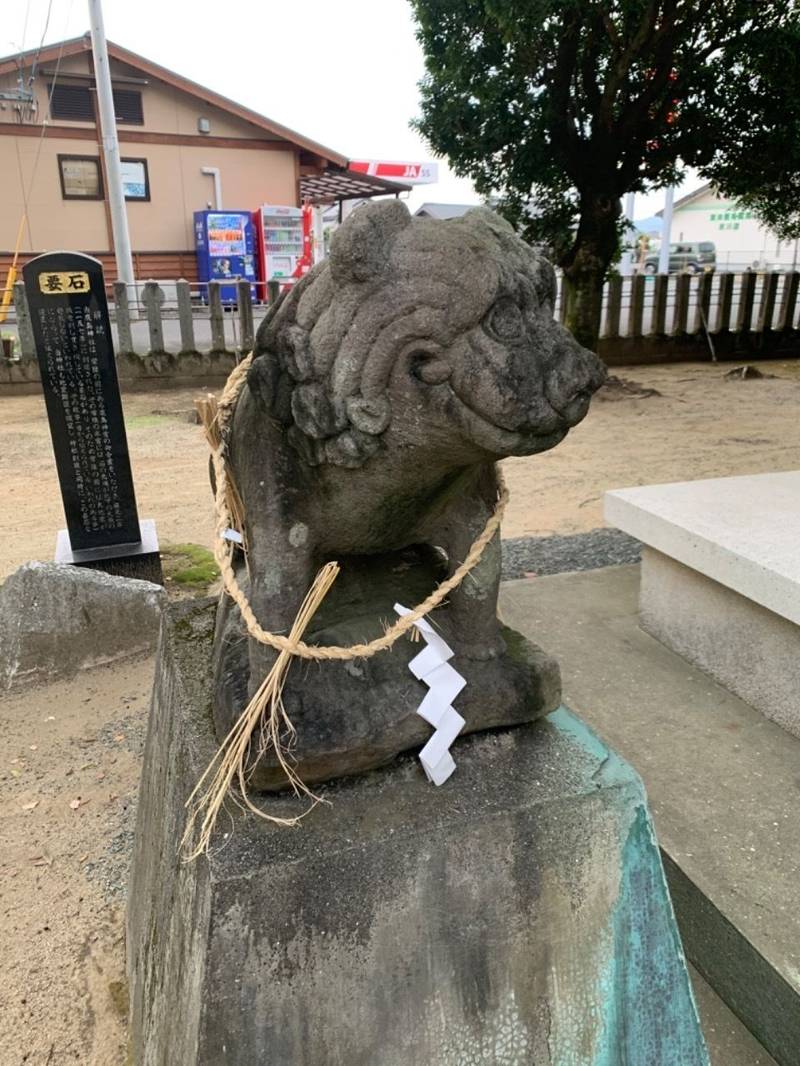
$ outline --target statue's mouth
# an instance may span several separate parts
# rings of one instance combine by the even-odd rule
[[[556,446],[567,436],[570,426],[565,424],[562,428],[547,433],[535,434],[536,433],[526,434],[521,433],[517,435],[519,443],[508,455],[521,456],[535,454],[549,449]]]
[[[533,427],[514,430],[504,428],[488,420],[477,412],[451,389],[451,395],[463,428],[474,443],[487,451],[500,456],[527,456],[550,449],[559,443],[568,433],[570,425],[559,413],[554,411],[555,418],[549,420],[546,430],[538,431]]]

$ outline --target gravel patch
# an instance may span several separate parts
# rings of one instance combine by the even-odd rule
[[[109,818],[108,837],[105,850],[82,865],[83,872],[88,879],[99,886],[106,899],[113,902],[125,902],[128,879],[134,841],[138,787],[138,781],[136,787],[122,797]],[[93,742],[110,751],[122,747],[140,760],[143,756],[147,723],[147,707],[131,707],[132,712],[108,722],[97,731]],[[135,697],[121,696],[122,704],[132,704],[136,702]]]
[[[519,537],[502,540],[503,580],[521,578],[533,574],[541,576],[565,572],[598,569],[610,566],[636,563],[640,561],[641,543],[620,530],[601,528],[588,532],[569,535],[554,535],[546,537]]]
[[[108,722],[97,731],[94,737],[94,741],[112,750],[119,744],[139,758],[143,757],[146,736],[148,713],[148,707],[135,707],[135,712]],[[123,704],[129,702],[129,697],[122,697]]]
[[[88,879],[98,884],[107,899],[116,902],[125,900],[131,859],[134,845],[136,808],[134,802],[126,805],[124,812],[125,825],[108,842],[106,852],[97,859],[83,864],[83,872]]]

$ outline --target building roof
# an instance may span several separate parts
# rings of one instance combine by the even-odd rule
[[[166,83],[288,142],[336,166],[344,168],[348,167],[348,158],[262,115],[109,40],[107,46],[110,57],[137,69],[155,79]],[[88,34],[17,54],[0,58],[0,75],[17,71],[22,68],[85,52],[91,52],[91,38]]]
[[[673,207],[673,211],[677,210],[690,204],[705,195],[713,189],[713,184],[709,182],[701,186],[684,196],[674,202]],[[659,210],[655,215],[660,218],[663,214],[663,210]]]
[[[449,219],[462,217],[467,212],[478,205],[472,204],[456,204],[434,203],[425,202],[421,205],[414,214],[419,217],[425,217],[439,219]]]

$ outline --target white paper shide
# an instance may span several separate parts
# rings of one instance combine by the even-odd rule
[[[443,784],[456,768],[449,748],[465,725],[465,719],[452,707],[452,702],[466,684],[465,680],[448,662],[455,654],[425,618],[414,623],[427,645],[409,664],[409,668],[416,678],[424,682],[430,688],[416,712],[436,730],[419,754],[420,761],[428,779],[437,786]],[[395,603],[395,612],[401,616],[409,614],[411,610]]]

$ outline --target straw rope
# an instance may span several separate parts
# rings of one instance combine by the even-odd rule
[[[249,635],[259,642],[280,651],[288,651],[299,658],[321,661],[339,661],[370,657],[389,648],[423,617],[440,605],[449,593],[459,586],[465,577],[477,564],[500,526],[509,497],[499,466],[497,470],[499,493],[495,509],[465,558],[450,577],[443,582],[419,605],[392,625],[380,638],[346,647],[308,645],[301,641],[294,643],[287,637],[264,630],[258,621],[246,596],[239,586],[232,564],[233,548],[223,535],[233,522],[228,502],[230,486],[224,459],[224,434],[253,357],[252,353],[233,370],[219,401],[217,417],[221,444],[211,452],[216,481],[216,525],[215,556],[220,569],[225,590],[239,607]]]
[[[237,579],[233,566],[234,546],[224,535],[233,527],[244,537],[244,516],[240,495],[228,474],[225,461],[226,431],[253,358],[252,352],[232,371],[218,403],[199,401],[198,406],[210,447],[215,478],[215,537],[214,552],[226,593],[235,601],[251,638],[280,652],[275,663],[222,744],[186,802],[191,811],[181,846],[185,849],[193,837],[197,820],[201,820],[199,840],[187,856],[188,861],[208,851],[217,816],[235,781],[242,798],[235,801],[263,819],[285,826],[296,825],[320,800],[304,784],[290,764],[281,734],[285,734],[291,747],[296,733],[282,703],[282,690],[293,658],[321,661],[344,661],[372,656],[391,647],[405,632],[414,635],[416,622],[440,605],[480,560],[486,548],[498,530],[510,495],[498,467],[498,499],[493,513],[459,567],[420,604],[389,627],[381,637],[347,647],[307,645],[301,637],[339,572],[338,563],[330,562],[321,569],[306,596],[287,637],[263,629]],[[247,795],[248,774],[247,767],[251,741],[258,728],[260,732],[256,756],[251,766],[271,747],[296,794],[309,797],[312,803],[304,813],[291,818],[272,816],[254,805]]]

